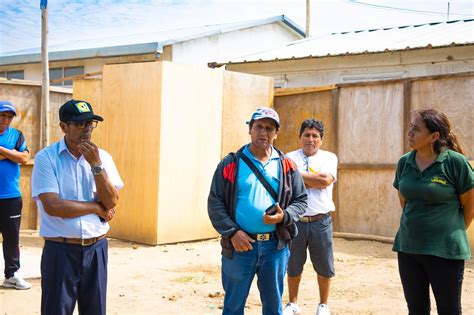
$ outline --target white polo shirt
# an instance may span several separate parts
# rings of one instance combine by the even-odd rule
[[[84,201],[92,201],[97,200],[95,181],[92,173],[90,164],[82,156],[78,159],[69,151],[63,138],[59,141],[38,152],[36,156],[31,180],[32,196],[37,203],[40,213],[40,236],[45,237],[56,237],[79,238],[85,239],[99,236],[107,233],[110,227],[108,223],[100,221],[99,215],[91,214],[73,218],[63,218],[55,216],[51,216],[46,213],[38,196],[43,193],[58,193],[60,198],[65,200]],[[116,167],[110,154],[103,150],[99,149],[100,158],[110,180],[117,189],[121,189],[124,185],[120,177]]]
[[[315,155],[307,157],[308,163],[305,162],[305,156],[302,149],[301,149],[287,153],[287,156],[295,162],[300,173],[309,173],[313,172],[324,173],[328,173],[334,177],[334,182],[324,189],[312,188],[307,188],[308,198],[308,206],[304,215],[305,216],[309,216],[328,213],[335,210],[335,205],[332,198],[333,185],[337,178],[337,168],[338,160],[336,155],[331,152],[319,149]]]

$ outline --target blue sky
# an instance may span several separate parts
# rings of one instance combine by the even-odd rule
[[[49,45],[88,39],[96,39],[202,25],[234,22],[262,18],[284,14],[304,28],[305,22],[305,0],[134,0],[48,0],[49,20]],[[434,0],[404,1],[364,0],[311,0],[312,21],[311,26],[313,35],[325,33],[422,23],[446,20],[448,1]],[[10,51],[39,47],[41,43],[41,12],[39,6],[40,0],[0,0],[0,53]],[[474,0],[450,0],[450,20],[474,18]]]

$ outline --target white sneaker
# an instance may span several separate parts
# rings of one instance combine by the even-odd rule
[[[297,304],[289,302],[285,307],[282,314],[285,315],[290,315],[299,314],[301,311],[300,307]]]
[[[15,272],[13,276],[7,279],[5,279],[2,285],[4,287],[10,288],[14,288],[20,290],[24,290],[29,289],[31,288],[31,284],[26,281],[20,276],[18,272]]]
[[[329,309],[327,305],[325,304],[319,304],[317,308],[316,315],[330,315]]]

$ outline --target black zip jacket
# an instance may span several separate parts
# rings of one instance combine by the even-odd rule
[[[235,221],[235,215],[237,195],[237,177],[240,160],[244,146],[236,152],[228,155],[220,162],[214,174],[208,199],[208,213],[213,226],[221,235],[222,255],[227,258],[232,258],[234,250],[230,239],[240,228]],[[278,193],[278,201],[280,206],[284,211],[284,221],[276,225],[276,235],[278,239],[278,250],[290,243],[291,239],[295,237],[297,233],[295,222],[304,213],[307,206],[307,194],[302,177],[293,161],[286,157],[279,149],[274,148],[278,152],[280,159],[280,172],[279,176],[280,182]]]

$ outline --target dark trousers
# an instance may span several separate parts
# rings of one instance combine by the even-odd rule
[[[73,314],[76,301],[77,301],[79,314],[92,315],[106,315],[106,307],[107,271],[108,249],[108,240],[105,238],[93,245],[84,247],[80,245],[62,243],[51,241],[45,241],[41,262],[41,285],[42,289],[41,312],[44,315],[48,315],[52,314],[59,315]]]
[[[426,314],[430,315],[430,305],[429,286],[431,285],[436,302],[438,314],[445,314],[454,315],[461,314],[461,293],[464,270],[464,260],[454,260],[428,255],[409,254],[398,252],[398,259],[399,271],[403,287],[405,297],[410,315]]]
[[[5,268],[4,270],[5,278],[10,278],[20,267],[19,237],[19,233],[21,220],[22,198],[18,197],[16,198],[0,199],[0,228],[3,238],[3,254],[5,262]]]

